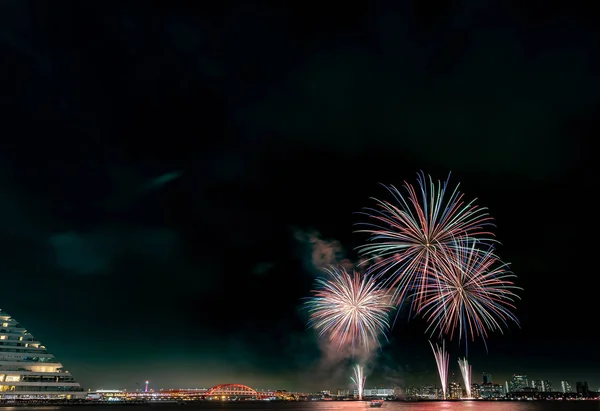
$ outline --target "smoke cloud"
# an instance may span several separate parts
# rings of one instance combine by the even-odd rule
[[[353,346],[351,342],[347,346],[340,347],[324,337],[317,340],[321,355],[320,361],[316,367],[311,373],[311,378],[316,379],[321,383],[331,386],[335,383],[347,389],[351,383],[349,378],[352,374],[351,368],[357,363],[364,367],[366,377],[373,370],[380,347],[378,341],[370,341],[368,348],[361,346]],[[361,259],[356,263],[348,258],[344,248],[338,240],[325,238],[316,230],[303,230],[295,228],[293,232],[294,238],[299,245],[300,258],[309,272],[318,275],[323,274],[323,269],[330,266],[336,266],[344,269],[348,272],[358,271],[364,274],[370,263],[365,259]]]
[[[345,252],[340,242],[334,239],[324,239],[319,232],[313,229],[305,230],[294,228],[293,233],[295,239],[299,245],[299,252],[305,266],[313,273],[317,272],[320,273],[322,269],[328,266],[337,266],[347,261],[345,257]]]
[[[401,366],[386,358],[385,360],[379,361],[379,364],[377,368],[377,374],[382,378],[385,385],[395,387],[402,387],[406,386],[406,377],[405,379],[406,372]]]

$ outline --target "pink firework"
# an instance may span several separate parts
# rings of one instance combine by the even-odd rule
[[[417,187],[405,182],[403,192],[392,186],[386,187],[393,197],[393,201],[375,200],[377,207],[366,210],[365,214],[371,222],[362,224],[364,228],[357,231],[370,234],[368,243],[359,247],[360,255],[368,257],[371,271],[383,279],[385,285],[393,289],[393,303],[400,306],[409,295],[413,295],[412,308],[417,314],[423,307],[422,291],[428,286],[430,274],[440,270],[446,263],[447,256],[457,247],[463,247],[463,241],[473,238],[477,238],[484,243],[493,243],[493,234],[485,229],[493,224],[485,208],[478,207],[473,201],[466,202],[458,189],[458,185],[451,191],[448,186],[449,181],[434,183],[431,178],[420,172]]]
[[[440,268],[429,280],[428,284],[419,291],[422,294],[418,297],[422,302],[422,315],[429,324],[428,330],[441,335],[449,335],[451,340],[458,329],[459,342],[463,336],[470,336],[472,341],[476,337],[487,338],[490,331],[501,330],[511,321],[518,325],[518,320],[512,311],[516,309],[514,302],[518,297],[513,291],[521,288],[515,286],[511,278],[517,277],[508,270],[508,264],[502,263],[493,253],[491,248],[484,252],[476,248],[476,242],[474,241],[468,246],[452,248],[452,254],[447,256]]]
[[[372,277],[355,272],[350,274],[343,268],[332,267],[324,271],[328,274],[328,278],[317,278],[317,289],[313,291],[313,295],[305,304],[309,312],[309,324],[319,332],[319,337],[326,338],[340,349],[345,346],[356,347],[361,347],[368,351],[370,343],[378,342],[378,337],[385,334],[389,328],[389,312],[392,308],[389,304],[389,296],[388,291],[379,287]]]

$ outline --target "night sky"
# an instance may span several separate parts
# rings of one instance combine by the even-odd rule
[[[153,388],[203,387],[235,381],[259,388],[300,390],[349,387],[349,364],[326,365],[314,332],[305,328],[306,313],[299,309],[319,272],[314,247],[325,252],[325,263],[357,258],[353,249],[365,239],[353,231],[360,209],[386,193],[378,183],[401,185],[404,180],[414,182],[420,169],[440,180],[452,172],[451,181],[489,210],[496,221],[500,257],[510,262],[523,290],[517,313],[522,325],[488,339],[489,354],[480,340],[468,346],[474,381],[487,371],[501,384],[512,373],[526,373],[530,379],[551,379],[556,390],[561,379],[589,381],[591,389],[599,388],[600,353],[597,349],[598,300],[596,170],[594,145],[599,129],[598,33],[590,12],[573,0],[556,7],[539,1],[392,2],[318,3],[287,1],[280,4],[231,2],[108,2],[7,0],[0,2],[1,116],[3,129],[0,150],[0,307],[15,317],[59,358],[86,388],[134,388],[148,379]],[[388,343],[372,358],[367,386],[435,383],[436,368],[423,321],[398,319]],[[465,351],[455,340],[449,344],[452,371],[458,374],[457,357]]]

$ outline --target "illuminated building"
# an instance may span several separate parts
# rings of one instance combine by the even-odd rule
[[[552,392],[552,387],[550,381],[546,380],[542,380],[541,383],[541,391],[544,392]]]
[[[441,389],[441,388],[436,387],[431,385],[424,385],[426,386],[422,386],[418,392],[414,392],[415,395],[419,397],[427,399],[432,399],[443,398],[444,395]]]
[[[476,383],[473,383],[471,387],[471,394],[472,398],[479,398],[481,397],[480,392],[481,385]]]
[[[86,394],[80,385],[69,372],[63,369],[63,365],[32,335],[13,318],[5,312],[0,309],[0,399],[17,399],[84,398]]]
[[[520,392],[524,390],[524,388],[528,386],[528,384],[527,375],[513,375],[513,377],[509,384],[508,384],[510,393],[511,392]]]
[[[487,373],[484,373],[482,379],[482,383],[485,384],[492,384],[492,375]]]
[[[540,380],[532,380],[531,383],[531,388],[536,391],[542,392],[543,391],[542,386],[542,381]]]
[[[563,394],[564,393],[569,393],[573,392],[571,382],[569,381],[561,381],[561,386]]]
[[[87,393],[86,396],[87,399],[92,400],[115,401],[124,401],[127,396],[127,392],[123,390],[111,389],[106,390],[98,390],[94,392]]]
[[[450,382],[448,390],[449,390],[449,398],[452,399],[461,399],[463,390],[460,384],[456,382]]]
[[[499,398],[505,398],[505,390],[503,385],[497,384],[484,384],[479,387],[479,397],[484,399]]]
[[[364,389],[363,392],[363,396],[368,397],[390,397],[394,395],[394,391],[393,389],[381,388],[375,388],[371,389]]]

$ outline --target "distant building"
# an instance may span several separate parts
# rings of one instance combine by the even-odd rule
[[[482,385],[476,383],[472,383],[471,388],[471,394],[472,398],[479,398],[481,397],[480,392]]]
[[[501,398],[505,397],[505,393],[504,386],[499,384],[484,384],[479,387],[479,397],[486,399],[495,398]]]
[[[552,386],[550,381],[548,380],[542,380],[541,383],[541,392],[545,392],[547,393],[552,392]]]
[[[421,393],[421,389],[417,387],[413,386],[412,386],[405,389],[405,394],[409,396],[419,396]]]
[[[363,391],[363,397],[390,397],[394,395],[394,390],[390,388],[378,388],[366,389],[366,387]],[[354,389],[354,395],[356,396],[358,395],[358,391]]]
[[[524,391],[524,389],[529,386],[528,385],[527,375],[515,375],[517,374],[513,375],[512,379],[508,384],[509,392],[519,392]]]
[[[580,382],[576,382],[576,391],[578,395],[585,397],[589,397],[590,396],[590,392],[587,381],[578,381]]]
[[[456,382],[450,382],[448,389],[449,389],[449,395],[450,399],[458,399],[462,398],[463,390],[460,384]]]
[[[491,384],[493,383],[492,379],[492,375],[488,373],[484,373],[482,379],[483,384]]]
[[[425,385],[427,386],[422,386],[420,390],[419,391],[419,397],[427,399],[432,399],[443,398],[443,395],[442,390],[434,386],[430,385]]]
[[[38,340],[13,318],[5,312],[0,309],[0,399],[60,399],[85,398],[86,394],[81,386],[68,371],[64,370],[63,366]]]
[[[125,390],[113,389],[102,389],[92,392],[86,393],[86,398],[90,400],[115,401],[124,401],[128,394]]]
[[[561,386],[563,394],[564,393],[571,393],[573,392],[571,382],[569,381],[561,381]]]
[[[536,391],[543,391],[542,388],[542,384],[541,380],[532,380],[531,383],[531,388]]]

